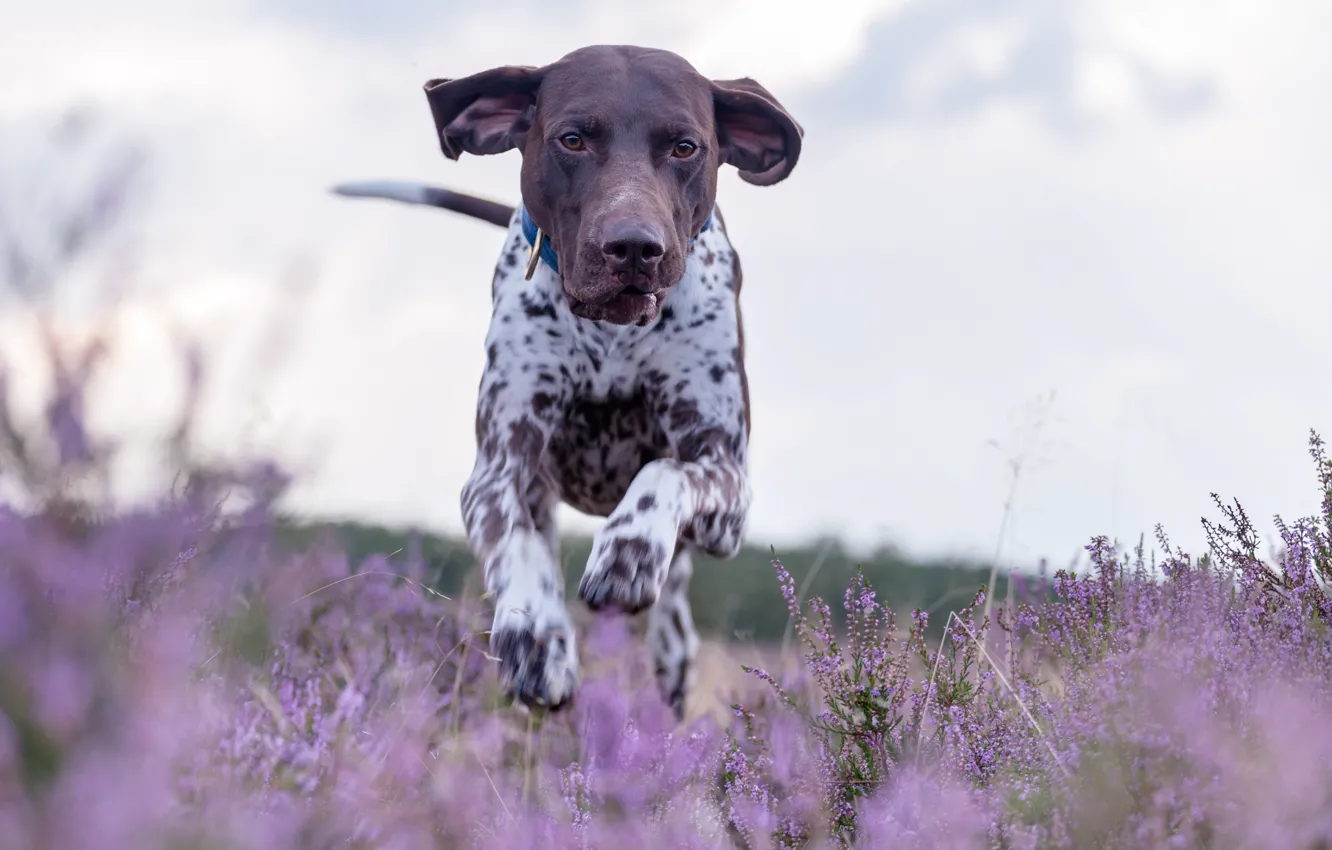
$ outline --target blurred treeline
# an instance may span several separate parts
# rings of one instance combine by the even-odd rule
[[[842,597],[855,570],[860,567],[882,601],[896,612],[899,625],[908,626],[911,612],[917,608],[930,611],[930,635],[940,637],[949,612],[963,608],[991,578],[988,565],[957,560],[916,561],[885,547],[864,557],[855,557],[832,539],[822,539],[797,547],[778,549],[775,554],[791,573],[803,600],[821,596],[831,606],[840,626]],[[702,636],[733,641],[775,642],[782,640],[789,618],[772,565],[773,550],[749,544],[734,558],[724,562],[696,555],[690,593],[696,625]],[[349,521],[325,522],[288,519],[281,528],[287,544],[304,549],[322,538],[346,551],[355,569],[368,556],[401,553],[416,549],[424,563],[429,584],[439,592],[455,597],[464,591],[479,592],[479,566],[461,538]],[[576,600],[578,582],[591,550],[591,538],[565,537],[561,549],[568,599]],[[1008,592],[1008,577],[1002,570],[996,578],[996,597],[1003,598]]]

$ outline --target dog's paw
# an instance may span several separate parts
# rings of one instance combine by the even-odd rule
[[[747,512],[742,509],[729,508],[696,518],[686,532],[687,538],[703,553],[711,557],[724,560],[734,557],[739,550],[746,531],[747,523]]]
[[[563,604],[542,605],[536,610],[506,606],[502,601],[497,605],[495,620],[490,637],[491,652],[499,659],[500,682],[505,692],[528,706],[557,711],[569,702],[577,689],[579,678],[578,656],[574,626]]]
[[[487,587],[496,599],[490,639],[491,653],[498,658],[501,684],[505,692],[527,705],[556,710],[569,701],[577,687],[579,675],[575,630],[564,602],[558,566],[547,542],[536,531],[516,529],[494,553],[486,565]]]
[[[677,530],[674,524],[664,521],[659,513],[638,512],[611,517],[595,538],[589,563],[579,586],[579,597],[593,610],[613,606],[631,615],[651,606],[658,598],[677,544]]]

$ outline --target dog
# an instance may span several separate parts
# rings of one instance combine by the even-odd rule
[[[698,645],[688,598],[693,552],[729,559],[742,545],[751,497],[746,461],[751,422],[740,307],[741,265],[715,201],[719,169],[731,165],[747,183],[764,187],[786,180],[799,160],[804,130],[769,91],[750,78],[711,80],[672,51],[601,44],[577,50],[544,67],[502,66],[461,78],[429,80],[424,87],[441,151],[447,159],[521,152],[521,205],[513,207],[442,189],[405,183],[367,182],[335,187],[340,194],[430,205],[473,216],[509,229],[492,280],[493,306],[477,403],[475,465],[460,494],[463,525],[495,607],[490,642],[505,692],[525,704],[558,711],[573,699],[580,679],[575,632],[565,600],[554,512],[559,502],[604,519],[577,591],[591,610],[648,611],[647,635],[662,696],[680,720],[693,683]]]

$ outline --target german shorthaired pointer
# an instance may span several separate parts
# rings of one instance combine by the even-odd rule
[[[728,163],[751,185],[773,185],[790,175],[800,155],[803,130],[769,92],[751,79],[709,80],[673,52],[625,46],[582,48],[543,68],[504,66],[458,79],[431,79],[424,88],[445,157],[521,151],[521,204],[517,209],[432,187],[376,182],[338,186],[340,194],[381,197],[456,210],[509,228],[492,283],[493,310],[476,419],[477,461],[461,495],[462,519],[496,609],[490,639],[506,690],[527,704],[559,708],[573,697],[580,677],[575,632],[564,599],[554,509],[560,501],[607,520],[596,536],[578,594],[592,609],[648,610],[648,636],[663,696],[682,717],[698,644],[687,595],[692,550],[723,558],[733,556],[742,542],[750,500],[746,456],[750,425],[740,309],[741,267],[715,203],[718,170]]]

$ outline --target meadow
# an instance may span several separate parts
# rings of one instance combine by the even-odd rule
[[[203,458],[194,443],[189,403],[165,449],[173,485],[137,508],[113,508],[104,495],[117,446],[89,430],[87,386],[95,378],[103,341],[72,349],[48,326],[50,389],[36,419],[11,404],[9,371],[0,376],[0,850],[595,847],[764,848],[1332,848],[1332,459],[1311,431],[1310,515],[1276,523],[1281,537],[1267,545],[1240,503],[1217,498],[1205,553],[1180,552],[1163,530],[1130,551],[1090,537],[1084,567],[1043,576],[996,575],[985,564],[911,564],[889,550],[859,562],[826,541],[786,554],[750,548],[734,564],[701,563],[692,595],[708,639],[702,680],[683,724],[661,702],[633,619],[581,613],[584,680],[573,706],[554,715],[524,712],[499,694],[472,562],[456,541],[347,523],[311,523],[280,510],[289,479],[275,464]],[[564,554],[576,566],[587,541],[571,540]]]
[[[1307,445],[1321,502],[1310,516],[1286,523],[1270,556],[1240,504],[1217,500],[1218,518],[1205,522],[1210,551],[1196,557],[1176,550],[1160,529],[1154,548],[1123,552],[1098,536],[1087,543],[1089,570],[1056,572],[1049,581],[1010,579],[989,599],[981,569],[964,605],[890,610],[893,570],[853,571],[839,594],[810,595],[812,568],[770,560],[766,586],[787,632],[759,624],[760,640],[738,641],[713,614],[706,675],[684,724],[675,724],[659,698],[634,622],[620,616],[583,617],[585,682],[572,708],[549,716],[524,712],[501,697],[487,646],[485,608],[440,539],[349,558],[348,540],[366,547],[367,531],[296,524],[276,509],[289,482],[275,466],[194,461],[186,416],[170,445],[176,484],[149,506],[113,512],[95,496],[114,450],[84,430],[84,391],[92,359],[53,357],[53,390],[41,428],[25,433],[0,390],[0,483],[19,495],[0,512],[0,848],[422,848],[542,846],[1043,848],[1048,847],[1332,847],[1332,593],[1332,463],[1316,433]]]

